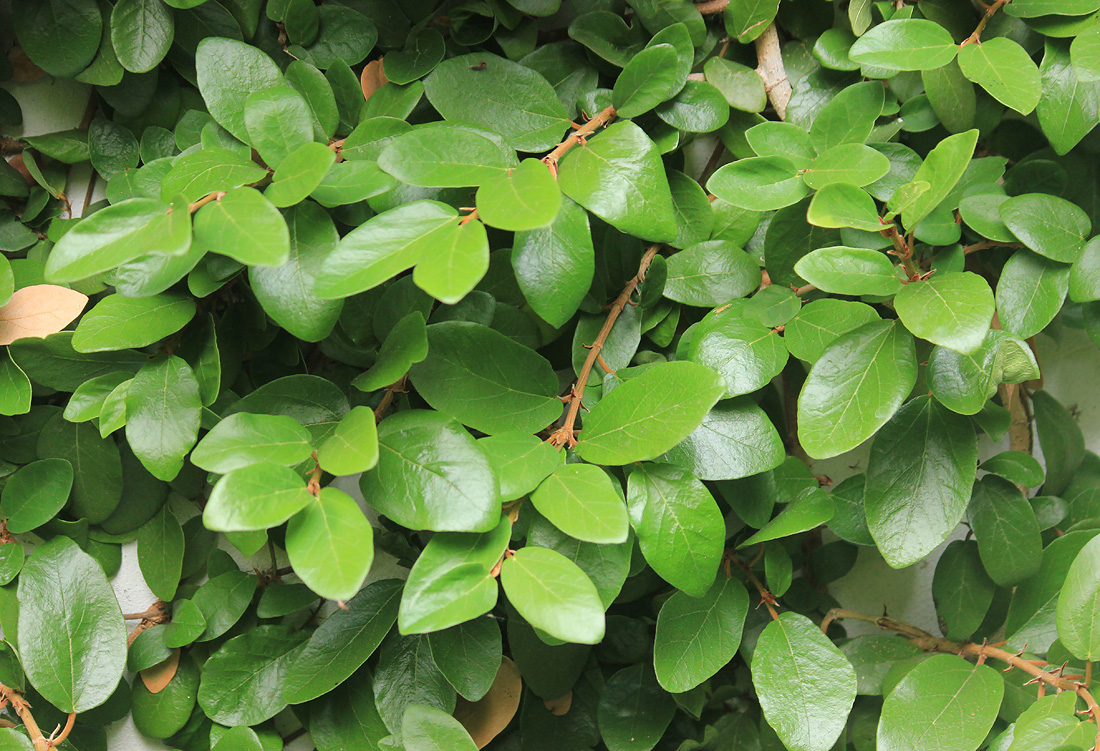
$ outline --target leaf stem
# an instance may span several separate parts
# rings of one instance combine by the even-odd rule
[[[189,209],[189,213],[193,214],[207,204],[215,200],[218,200],[225,195],[225,191],[217,191],[207,195],[200,199],[190,204]]]
[[[752,570],[750,564],[728,550],[725,556],[726,559],[734,562],[738,565],[749,580],[755,587],[760,595],[761,599],[761,603],[765,605],[773,620],[778,620],[779,616],[775,606],[777,602],[775,597],[762,583]],[[758,561],[761,556],[758,554],[754,561]],[[760,553],[763,553],[763,546],[761,546]]]
[[[575,384],[571,387],[569,395],[564,398],[570,405],[562,427],[554,431],[546,441],[559,449],[563,446],[573,447],[577,443],[574,427],[582,404],[581,402],[591,370],[601,356],[602,349],[617,319],[628,303],[631,296],[644,279],[649,267],[661,247],[658,243],[647,249],[640,262],[637,274],[630,280],[610,307],[608,315],[596,339],[590,347]]]
[[[609,106],[582,125],[578,127],[569,136],[542,159],[556,178],[557,172],[557,164],[569,150],[578,144],[584,143],[587,138],[592,135],[601,127],[608,125],[615,117],[617,113],[614,106]]]
[[[712,15],[722,13],[729,4],[729,0],[707,0],[703,2],[696,3],[696,8],[702,15]]]
[[[24,699],[19,691],[0,684],[0,700],[10,704],[25,726],[34,746],[35,751],[48,751],[51,747],[50,742],[44,735],[38,726],[30,710],[30,706]]]
[[[993,240],[985,240],[969,245],[963,247],[964,254],[970,254],[985,249],[996,247],[1023,248],[1023,243],[1017,242],[1005,242]]]
[[[971,43],[980,43],[981,35],[989,22],[999,9],[1008,4],[1012,0],[993,0],[995,1],[986,6],[985,12],[979,22],[973,33],[959,45],[961,47]]]
[[[375,411],[375,417],[377,423],[381,421],[392,404],[398,393],[405,393],[406,390],[407,376],[403,376],[397,381],[388,387],[381,401]]]

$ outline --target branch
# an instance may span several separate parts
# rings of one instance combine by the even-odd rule
[[[979,242],[969,245],[963,247],[964,254],[970,254],[985,249],[996,247],[1021,248],[1025,247],[1023,243],[1019,242],[1007,242],[992,240],[984,240]]]
[[[900,634],[925,651],[956,654],[961,657],[974,657],[980,662],[991,657],[1008,665],[1008,669],[1017,668],[1030,675],[1037,681],[1055,687],[1058,691],[1073,691],[1084,700],[1093,719],[1099,726],[1094,747],[1095,751],[1100,751],[1100,707],[1084,683],[1045,670],[1040,666],[1022,658],[1022,656],[999,648],[970,642],[956,642],[943,638],[935,637],[919,628],[886,616],[877,617],[843,609],[836,608],[829,611],[821,625],[823,633],[836,619],[850,619],[872,623],[880,628]]]
[[[557,164],[566,153],[577,144],[583,144],[588,137],[592,135],[601,127],[608,125],[616,117],[616,109],[611,105],[592,118],[583,125],[576,128],[574,132],[542,159],[556,178],[557,172]]]
[[[0,699],[10,704],[21,720],[26,728],[34,746],[35,751],[50,751],[50,742],[43,734],[30,711],[30,705],[26,702],[21,693],[0,683]]]
[[[398,393],[406,393],[406,388],[407,376],[403,376],[397,381],[388,387],[379,405],[375,410],[375,417],[377,423],[381,421],[392,404]]]
[[[218,192],[211,193],[196,201],[190,204],[189,209],[189,213],[193,214],[207,204],[215,200],[220,200],[225,195],[225,191],[216,191]]]
[[[781,121],[786,119],[787,107],[792,95],[792,88],[785,70],[777,31],[773,21],[755,41],[758,63],[756,70],[763,80],[766,93]]]
[[[661,245],[653,245],[646,251],[641,260],[637,274],[629,281],[611,306],[607,318],[596,339],[591,346],[574,385],[570,388],[570,394],[562,399],[570,404],[563,426],[558,429],[549,437],[548,442],[559,449],[563,446],[573,447],[577,443],[574,427],[582,405],[581,401],[592,369],[601,355],[602,349],[618,317],[630,301],[630,297],[644,279],[649,267],[660,249]]]
[[[989,22],[999,9],[1008,4],[1012,0],[996,0],[985,7],[985,12],[974,31],[970,36],[959,45],[961,47],[971,43],[980,43],[980,38],[982,33]]]
[[[766,606],[773,620],[778,620],[779,616],[775,607],[777,603],[775,596],[766,588],[752,570],[751,565],[732,552],[728,550],[724,554],[723,558],[727,563],[727,576],[728,572],[728,562],[732,561],[738,565],[749,580],[755,587],[760,595],[762,604]],[[763,553],[763,544],[753,562],[757,562]]]
[[[706,0],[708,1],[696,3],[696,7],[699,12],[704,15],[712,15],[722,13],[729,4],[729,0]]]

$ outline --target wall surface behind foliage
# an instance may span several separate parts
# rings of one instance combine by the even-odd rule
[[[873,548],[863,548],[852,573],[831,585],[831,593],[846,607],[868,613],[880,613],[885,607],[891,615],[935,632],[937,620],[929,593],[938,552],[906,570],[891,570]],[[1100,392],[1096,385],[1100,371],[1100,351],[1081,331],[1065,330],[1059,343],[1044,335],[1038,336],[1039,356],[1048,390],[1069,408],[1076,408],[1089,450],[1100,452]],[[31,83],[4,85],[21,102],[24,118],[23,130],[4,135],[34,135],[77,127],[88,101],[88,88],[80,84],[46,78]],[[113,583],[124,613],[144,611],[155,599],[141,579],[134,543],[123,547],[122,566]],[[160,743],[141,737],[128,719],[109,728],[108,743],[111,751],[149,751],[165,748]],[[825,474],[837,481],[866,466],[867,445],[850,454],[815,464],[814,472]],[[77,212],[85,199],[88,173],[75,170],[68,194]],[[397,575],[397,570],[379,555],[371,578]],[[980,453],[984,458],[1008,447],[1007,442],[995,447],[986,440]],[[305,738],[287,746],[287,751],[302,751],[313,747]],[[848,625],[851,633],[875,630],[865,624]],[[358,497],[357,484],[346,482],[342,488]],[[962,537],[966,529],[961,527],[956,536]]]

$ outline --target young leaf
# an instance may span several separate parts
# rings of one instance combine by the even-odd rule
[[[508,147],[500,136],[459,123],[429,123],[392,138],[378,156],[379,167],[403,182],[420,187],[455,187],[478,186],[501,176],[518,165],[514,150]]]
[[[479,217],[489,226],[508,231],[527,231],[551,226],[558,213],[561,203],[561,193],[553,176],[541,161],[534,159],[525,159],[519,166],[484,182],[478,189],[476,196]]]
[[[948,30],[934,21],[908,18],[890,20],[873,27],[853,44],[849,52],[851,60],[866,66],[875,66],[892,70],[909,71],[936,69],[948,64],[954,59],[958,49]]]
[[[476,751],[477,747],[463,726],[450,715],[435,708],[413,705],[405,710],[402,721],[401,730],[404,747],[407,751]]]
[[[348,600],[357,593],[366,579],[374,558],[373,530],[359,506],[349,495],[335,488],[322,488],[318,497],[291,518],[286,531],[286,550],[292,566],[303,582],[319,595],[327,599]]]
[[[964,75],[972,81],[979,84],[996,99],[1007,106],[1025,115],[1034,110],[1040,99],[1041,87],[1039,70],[1029,55],[1017,42],[1005,37],[996,37],[978,43],[962,45],[958,55],[958,65]]]
[[[220,253],[247,265],[278,267],[286,263],[290,252],[290,240],[285,220],[272,203],[254,188],[242,187],[230,190],[216,200],[201,208],[195,215],[194,224],[195,239],[212,251]]]
[[[890,258],[880,251],[839,246],[819,249],[812,251],[798,260],[794,267],[797,274],[823,291],[846,295],[878,295],[885,296],[899,293],[904,288]]]
[[[349,475],[368,471],[378,463],[378,445],[375,413],[369,407],[356,406],[339,423],[332,434],[319,448],[317,458],[318,463],[324,470],[336,475]]]
[[[132,298],[114,294],[105,297],[83,316],[72,336],[73,348],[79,352],[94,352],[138,348],[150,345],[180,330],[194,317],[196,308],[193,299],[173,292],[149,297]]]
[[[215,484],[203,513],[204,524],[208,529],[224,532],[258,531],[281,525],[312,502],[303,480],[296,472],[286,467],[261,461],[231,469]]]
[[[928,189],[920,194],[901,212],[906,227],[911,228],[916,226],[947,198],[962,177],[973,155],[979,132],[975,129],[950,136],[944,139],[929,153],[912,179],[913,184],[925,182],[929,185]]]
[[[126,437],[134,453],[154,476],[165,481],[173,480],[183,467],[184,458],[196,441],[200,421],[201,403],[198,384],[191,368],[180,358],[170,355],[152,361],[142,367],[135,376],[126,394]]]
[[[902,322],[911,333],[941,346],[967,354],[979,348],[986,337],[995,308],[992,290],[984,279],[971,272],[949,272],[944,274],[935,274],[929,279],[904,285],[898,292],[895,299],[895,307]]]
[[[707,189],[723,201],[749,210],[764,211],[778,209],[795,204],[809,193],[809,189],[792,162],[782,156],[764,156],[741,159],[723,166],[711,176],[707,183]]]
[[[741,635],[748,608],[748,593],[737,579],[720,575],[703,598],[692,598],[682,592],[677,592],[662,605],[658,618],[654,647],[654,663],[657,680],[666,691],[679,694],[696,687],[734,658],[741,641]]]
[[[597,644],[603,639],[605,630],[604,609],[598,593],[591,581],[577,565],[558,552],[529,545],[504,560],[500,574],[505,593],[516,610],[533,626],[562,641],[584,644]]]
[[[255,464],[267,463],[285,466],[294,466],[308,459],[311,451],[309,433],[293,418],[283,416],[250,414],[241,412],[228,416],[211,429],[196,446],[191,456],[192,463],[207,471],[223,474]]]
[[[531,502],[543,516],[562,531],[578,540],[604,544],[614,544],[626,542],[629,525],[625,504],[614,487],[609,476],[601,468],[588,464],[566,464],[558,467],[538,487],[531,495]]]

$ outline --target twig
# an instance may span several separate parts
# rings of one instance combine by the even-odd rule
[[[379,405],[375,410],[375,417],[377,423],[381,421],[392,404],[398,393],[404,393],[406,389],[407,376],[404,376],[393,384],[388,387]]]
[[[581,401],[593,366],[601,355],[602,349],[617,319],[628,303],[632,294],[644,279],[649,267],[660,249],[661,245],[653,245],[646,251],[641,260],[637,274],[629,281],[611,306],[607,317],[596,339],[590,347],[577,379],[568,396],[564,398],[570,405],[562,427],[558,429],[547,439],[550,444],[558,448],[564,446],[573,447],[577,443],[574,428],[581,406]]]
[[[758,62],[757,72],[762,78],[768,98],[780,119],[785,121],[788,105],[792,95],[792,87],[785,70],[777,31],[774,22],[769,24],[763,33],[755,40]]]
[[[11,705],[25,726],[34,746],[35,751],[49,751],[50,743],[38,726],[30,710],[30,706],[23,698],[19,691],[0,684],[0,697]]]
[[[21,154],[25,150],[25,145],[20,139],[8,136],[0,136],[0,154],[9,155]]]
[[[218,191],[207,195],[200,199],[190,204],[189,209],[189,213],[193,214],[207,204],[215,200],[220,200],[225,195],[225,191]]]
[[[586,138],[592,135],[600,128],[610,123],[616,117],[616,109],[611,105],[599,113],[583,125],[576,128],[574,132],[542,159],[542,160],[556,177],[557,171],[557,164],[566,153],[577,144],[584,143]]]
[[[64,727],[59,734],[50,736],[48,740],[48,745],[52,747],[57,747],[68,737],[74,727],[76,714],[75,712],[68,714],[68,718]]]
[[[837,619],[858,620],[871,623],[883,629],[893,631],[907,638],[924,651],[956,654],[962,657],[971,657],[981,660],[992,658],[1009,665],[1009,669],[1016,668],[1032,676],[1037,680],[1061,691],[1072,691],[1085,701],[1090,715],[1098,727],[1094,750],[1100,751],[1100,707],[1084,683],[1047,671],[1021,656],[993,646],[968,642],[956,642],[943,638],[935,637],[922,629],[886,616],[877,617],[843,609],[837,608],[829,611],[821,625],[822,632],[826,632],[830,624]]]
[[[963,247],[964,254],[970,254],[985,249],[996,247],[1021,248],[1025,247],[1023,243],[1019,242],[1005,242],[993,240],[984,240],[979,242],[969,245]]]
[[[981,35],[990,20],[996,13],[999,9],[1008,4],[1012,0],[996,0],[987,6],[985,12],[974,31],[970,36],[959,45],[961,47],[971,43],[980,43]]]
[[[769,612],[773,620],[778,620],[779,616],[775,607],[777,602],[773,594],[765,587],[752,570],[750,564],[745,561],[728,550],[724,557],[728,560],[736,563],[742,570],[751,583],[754,585],[761,597],[761,603],[765,605]],[[761,556],[758,554],[754,561],[758,561]],[[763,549],[761,545],[761,554]]]
[[[712,15],[722,13],[729,4],[729,0],[708,0],[696,4],[697,10],[704,15]]]
[[[314,466],[311,472],[306,486],[307,492],[315,497],[319,497],[321,490],[320,482],[323,472],[319,464],[317,451],[313,451],[311,455],[314,461]]]

